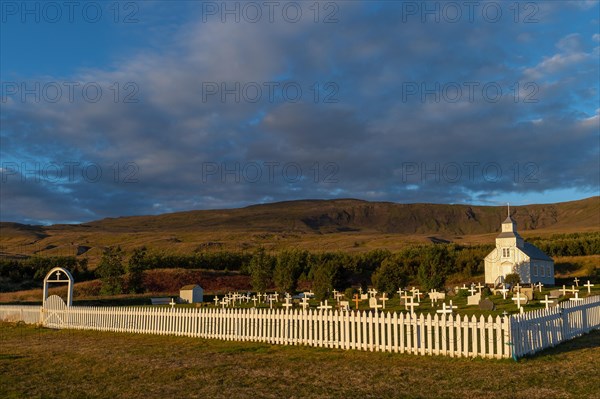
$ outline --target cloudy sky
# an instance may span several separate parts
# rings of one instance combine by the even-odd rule
[[[476,2],[348,1],[320,2],[89,2],[74,3],[48,2],[0,2],[1,142],[1,220],[31,223],[70,223],[126,215],[153,214],[192,209],[212,209],[303,198],[349,198],[402,202],[467,203],[495,205],[567,201],[600,194],[599,56],[599,1]]]

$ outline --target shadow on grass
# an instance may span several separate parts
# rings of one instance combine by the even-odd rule
[[[546,357],[550,357],[580,350],[600,348],[600,330],[594,330],[589,333],[562,343],[554,347],[543,350],[535,354],[523,357],[525,359],[540,359]]]

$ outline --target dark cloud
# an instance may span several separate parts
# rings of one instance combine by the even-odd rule
[[[541,22],[529,25],[514,23],[508,13],[500,22],[422,23],[419,17],[406,18],[401,3],[378,6],[369,3],[339,2],[339,23],[315,23],[308,17],[297,23],[221,23],[218,19],[204,23],[198,14],[176,29],[169,23],[157,49],[143,49],[109,69],[88,69],[63,80],[97,84],[104,90],[99,102],[86,101],[78,91],[74,101],[23,101],[10,97],[2,106],[2,162],[23,165],[76,162],[101,165],[103,178],[93,184],[80,176],[74,181],[45,179],[23,182],[20,175],[4,173],[2,185],[2,220],[52,222],[81,221],[109,216],[156,213],[199,208],[218,208],[289,199],[350,197],[408,202],[492,202],[499,196],[512,193],[540,193],[569,188],[592,194],[599,187],[598,43],[555,21],[562,8],[540,4]],[[585,18],[589,2],[567,7]],[[61,81],[57,78],[27,77],[30,84],[37,82]],[[115,102],[114,81],[120,83],[120,90]],[[233,94],[221,92],[239,87]],[[124,101],[129,94],[135,102]]]

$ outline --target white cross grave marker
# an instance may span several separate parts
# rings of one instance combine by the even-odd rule
[[[334,294],[334,298],[337,302],[339,305],[341,298],[342,300],[343,294],[341,292],[337,292]]]
[[[402,297],[402,295],[404,291],[403,292],[402,288],[399,288],[397,292],[399,295],[399,297]]]
[[[538,288],[539,292],[542,292],[542,288],[544,285],[540,282],[539,282],[534,286]]]
[[[332,306],[328,305],[328,301],[326,299],[323,305],[323,302],[320,302],[320,307],[319,305],[318,309],[323,310],[328,310],[332,308]]]
[[[545,304],[545,308],[548,309],[550,304],[554,303],[554,301],[548,299],[548,295],[545,295],[545,300],[542,300],[539,302]]]
[[[302,306],[303,310],[306,310],[309,305],[308,297],[305,295],[304,295],[300,304]]]
[[[416,296],[418,302],[420,303],[420,298],[423,294],[418,290],[420,289],[416,289],[413,294],[415,296]]]
[[[574,280],[576,286],[579,287],[579,282],[580,280],[576,277]]]
[[[483,284],[482,286],[480,282],[479,281],[476,287],[479,291],[479,294],[483,293],[482,292],[482,288],[486,287]]]
[[[575,286],[573,285],[571,290],[569,291],[572,293],[577,293],[579,290],[575,288]]]
[[[443,306],[441,310],[437,310],[436,312],[438,313],[445,314],[449,314],[453,313],[453,309],[456,309],[457,307],[458,306],[453,306],[452,301],[451,299],[448,307],[445,302],[444,304],[443,302]]]
[[[414,297],[412,296],[410,296],[410,302],[408,301],[407,300],[405,306],[407,310],[410,306],[410,313],[413,314],[414,314],[414,307],[419,306],[420,306],[420,304],[414,302]]]
[[[593,285],[595,284],[591,284],[589,280],[587,280],[587,284],[582,285],[585,287],[587,287],[588,293],[589,295],[591,292],[591,287],[595,286]]]
[[[503,286],[502,289],[498,290],[499,291],[502,293],[504,301],[505,299],[506,301],[506,295],[508,291],[509,293],[509,290],[507,289],[505,284],[503,282]]]
[[[384,292],[382,295],[382,297],[380,299],[382,303],[382,308],[385,309],[385,302],[389,300],[390,299],[386,297],[386,293]]]
[[[292,306],[291,299],[286,297],[285,299],[285,303],[282,306],[286,308],[286,310],[289,310]]]
[[[372,297],[370,298],[369,299],[369,306],[371,309],[375,309],[375,310],[380,308],[383,306],[378,304],[377,299],[376,297]]]
[[[573,298],[569,298],[570,301],[579,302],[579,301],[583,301],[585,299],[583,298],[579,298],[578,294],[579,294],[578,290],[576,293],[575,291],[575,297]]]
[[[475,287],[471,286],[472,287],[468,290],[471,294],[471,296],[473,296],[477,290],[476,291]]]
[[[217,307],[219,302],[219,299],[217,295],[215,295],[214,299],[213,299],[215,303],[215,307]]]
[[[173,298],[171,298],[171,300],[169,304],[171,307],[171,309],[173,309],[176,303],[175,302]]]
[[[256,307],[258,299],[256,296],[252,296],[252,300],[254,305],[254,307]]]
[[[521,311],[522,310],[521,303],[524,299],[521,296],[519,292],[518,292],[516,296],[513,296],[512,300],[517,302],[518,309]]]
[[[561,291],[563,296],[566,296],[568,289],[567,290],[565,285],[563,285],[563,288],[558,291]]]

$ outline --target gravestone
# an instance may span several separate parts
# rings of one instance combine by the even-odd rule
[[[340,310],[347,311],[351,310],[350,309],[349,301],[344,301],[346,300],[339,302],[339,306]]]
[[[446,294],[443,292],[431,291],[433,292],[428,293],[429,296],[431,301],[433,302],[437,302],[439,300],[445,300]]]
[[[479,302],[479,308],[480,310],[489,311],[494,311],[496,307],[493,301],[492,302],[489,298],[485,298]]]
[[[550,293],[549,297],[552,298],[558,298],[562,295],[562,291],[560,290],[551,290]]]
[[[534,288],[522,287],[520,292],[526,296],[529,301],[533,300],[533,296]]]
[[[467,298],[468,302],[467,305],[479,305],[479,303],[481,300],[481,294],[477,293],[477,294],[472,295]]]

